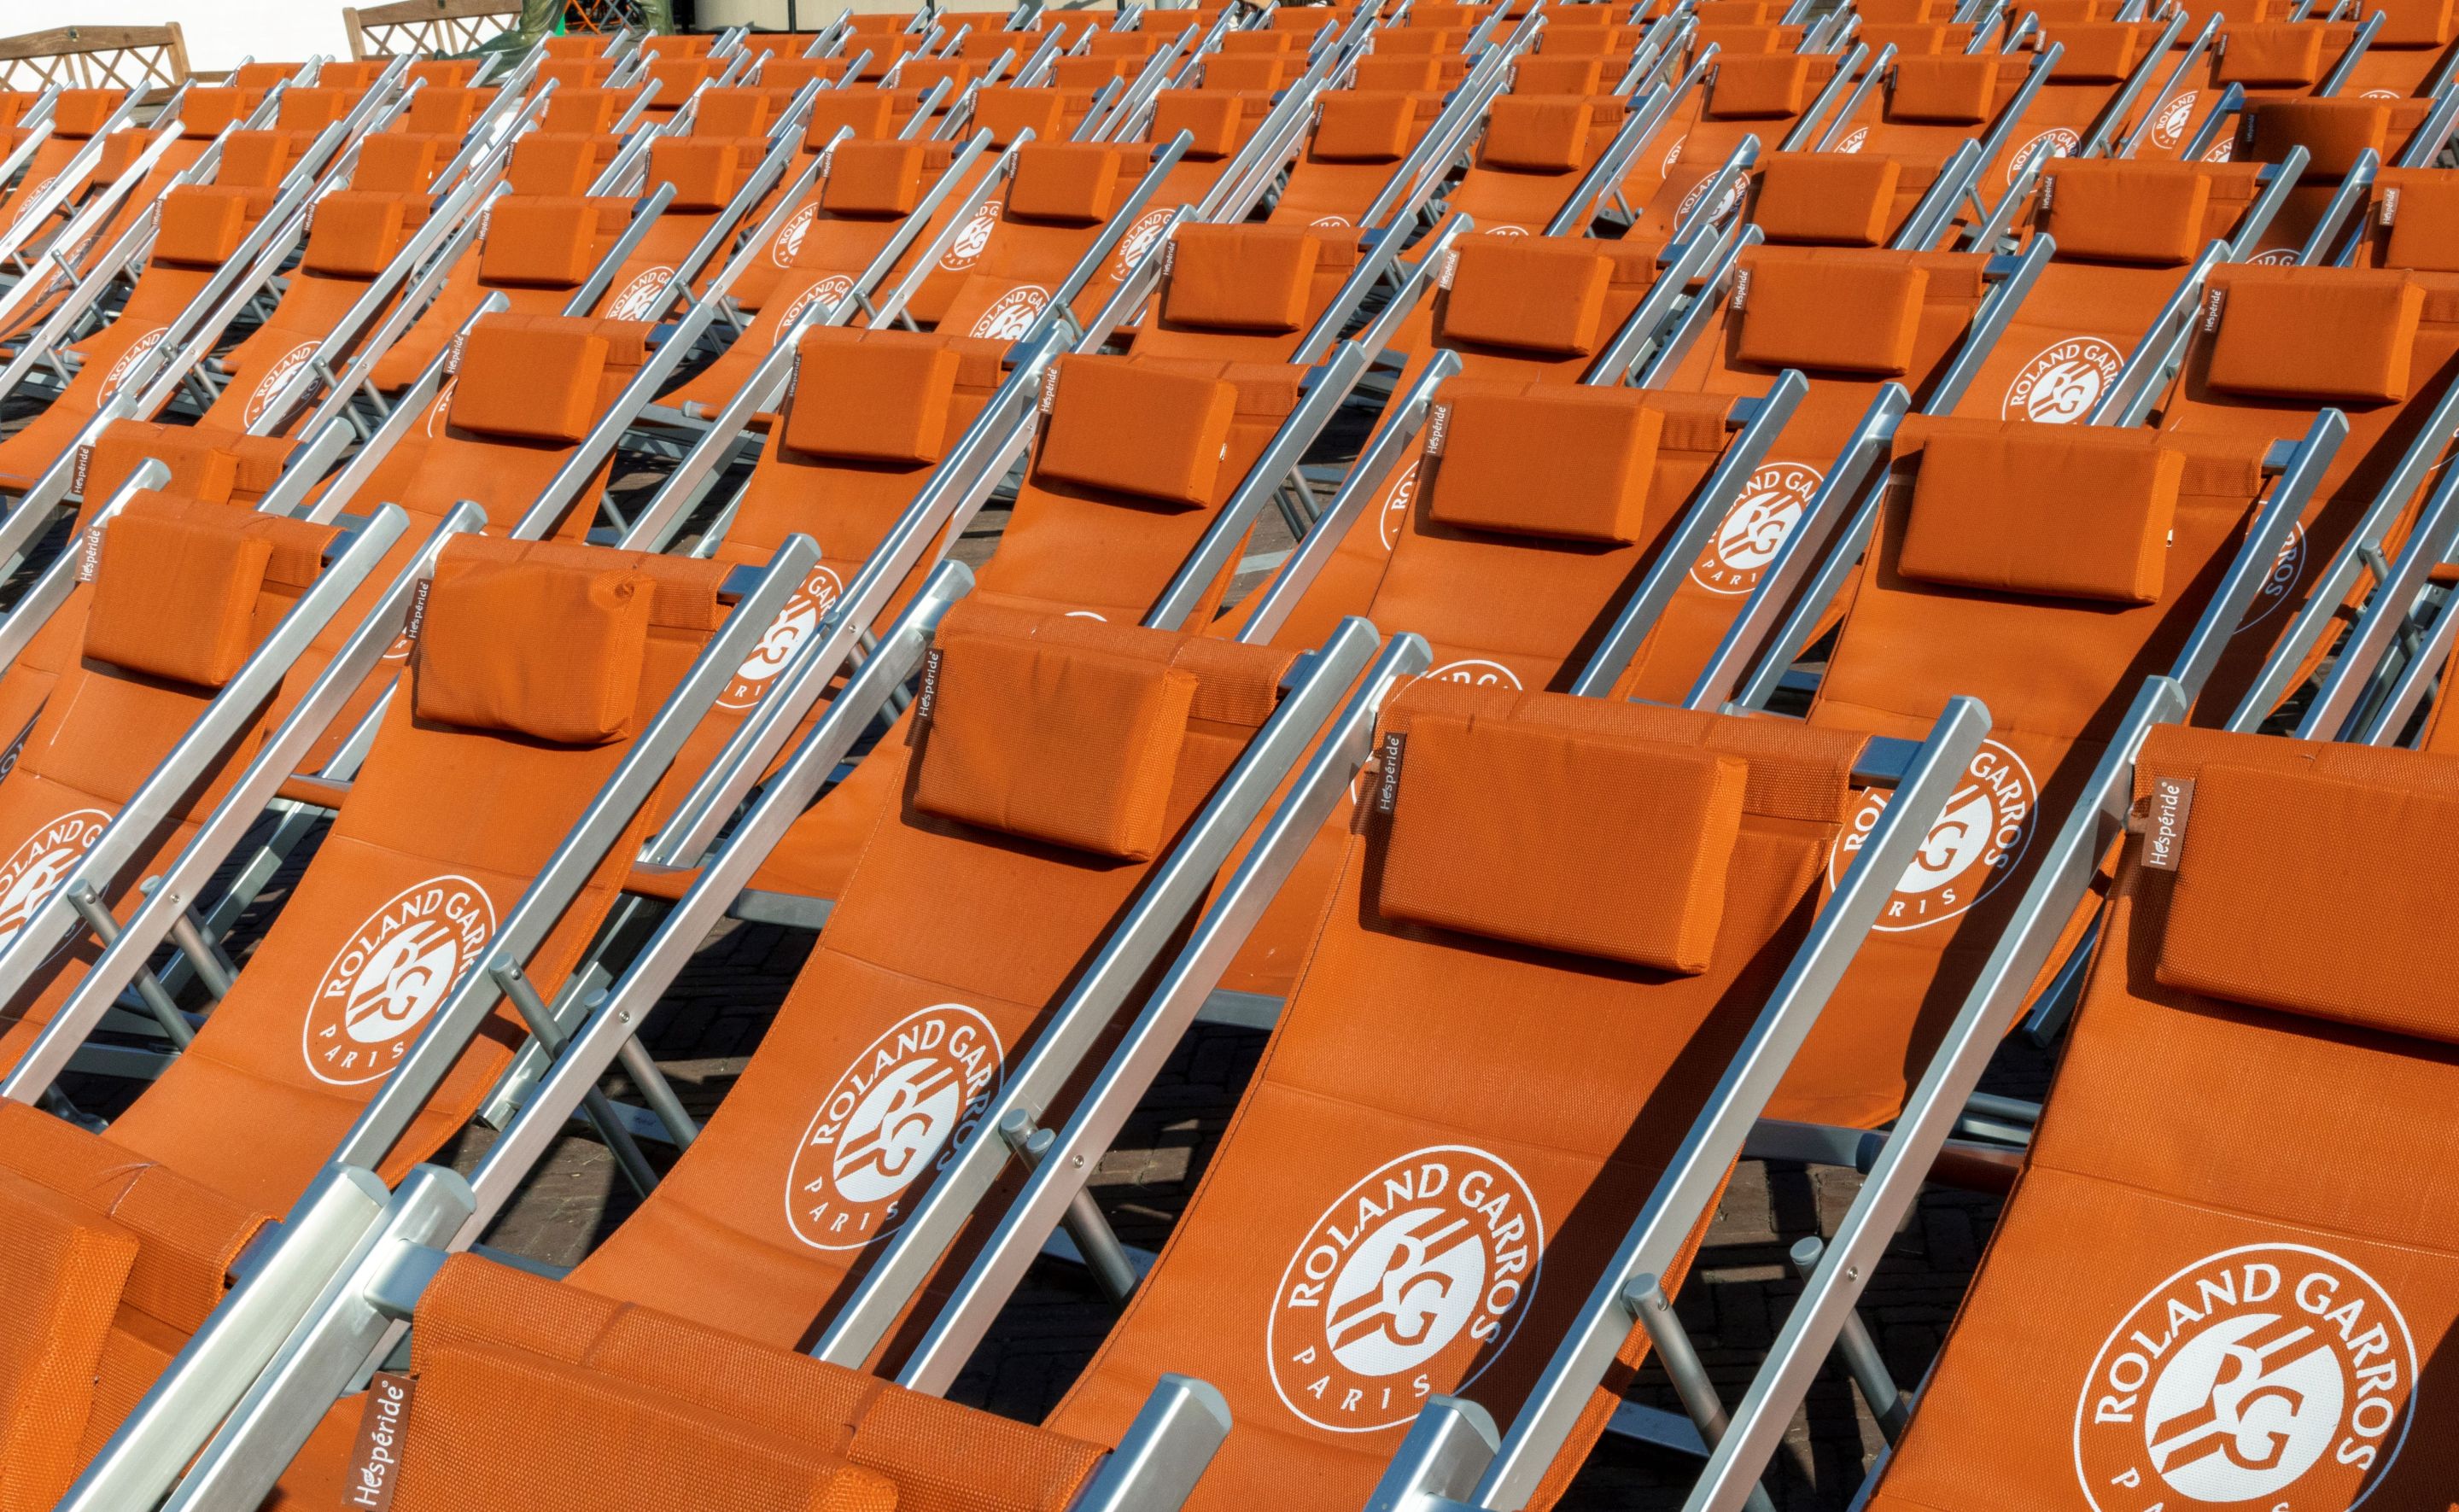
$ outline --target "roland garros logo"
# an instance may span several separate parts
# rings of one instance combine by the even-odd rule
[[[11,939],[109,826],[111,816],[101,809],[82,808],[58,816],[36,830],[0,866],[0,945]]]
[[[2039,791],[2035,779],[2016,752],[1993,741],[1985,741],[1954,794],[1918,849],[1872,928],[1885,932],[1907,932],[1949,920],[1976,905],[2009,874],[2028,846]],[[1845,873],[1877,825],[1888,795],[1876,789],[1864,791],[1847,821],[1845,833],[1829,857],[1829,886],[1840,887]]]
[[[796,212],[772,240],[768,251],[773,264],[781,268],[789,267],[804,242],[814,220],[818,208],[817,204],[807,204]]]
[[[1380,538],[1387,552],[1395,547],[1402,526],[1414,502],[1418,488],[1421,462],[1413,459],[1400,473],[1386,494],[1378,522]]]
[[[1027,284],[1015,287],[998,296],[976,322],[969,334],[974,338],[1013,341],[1022,337],[1049,303],[1049,291],[1040,285]]]
[[[1868,127],[1861,127],[1854,130],[1831,150],[1843,154],[1857,154],[1863,150],[1868,136]]]
[[[474,964],[496,924],[494,907],[483,888],[468,877],[448,873],[408,888],[374,911],[332,961],[313,994],[303,1029],[303,1049],[309,1070],[320,1080],[339,1086],[364,1083],[388,1075],[459,977]]]
[[[1746,173],[1736,175],[1707,218],[1712,220],[1721,220],[1741,203],[1748,191],[1750,176]],[[1694,184],[1678,205],[1675,214],[1677,220],[1688,217],[1714,180],[1713,174]]]
[[[2180,145],[2185,136],[2198,94],[2197,91],[2188,91],[2171,98],[2160,107],[2154,118],[2149,135],[2153,143],[2162,149],[2173,149]]]
[[[838,274],[824,279],[807,288],[787,306],[781,318],[779,327],[780,333],[791,330],[797,319],[814,303],[825,301],[830,308],[853,290],[853,280],[850,275]]]
[[[1003,200],[995,199],[984,201],[958,232],[948,251],[941,257],[938,266],[949,271],[962,271],[970,267],[985,249],[997,226],[1003,205]]]
[[[1120,242],[1110,274],[1112,282],[1124,282],[1154,243],[1175,211],[1165,208],[1149,210],[1132,224]]]
[[[1501,663],[1485,659],[1463,659],[1449,662],[1425,674],[1431,680],[1482,687],[1507,686],[1515,690],[1523,689],[1523,684],[1512,671]]]
[[[138,337],[107,370],[102,381],[99,402],[106,403],[116,395],[142,360],[158,346],[167,333],[167,327],[157,327]]]
[[[772,680],[785,669],[837,599],[843,589],[836,574],[826,565],[815,566],[765,632],[751,655],[744,662],[716,704],[727,709],[746,709],[759,701]]]
[[[2085,419],[2122,368],[2123,356],[2112,343],[2094,336],[2075,336],[2052,344],[2034,356],[2011,382],[2002,404],[2002,419],[2055,424],[2076,423]]]
[[[1678,138],[1667,149],[1660,161],[1659,174],[1669,174],[1680,159],[1683,148],[1687,142],[1687,135]]]
[[[1690,572],[1691,579],[1702,587],[1721,595],[1741,595],[1753,591],[1822,481],[1824,475],[1817,469],[1800,463],[1772,462],[1760,466],[1744,484],[1740,496],[1718,526],[1713,538]]]
[[[2306,557],[2306,535],[2301,522],[2292,526],[2290,538],[2275,556],[2272,568],[2264,578],[2235,633],[2242,633],[2259,624],[2291,601],[2301,579]]]
[[[1542,1216],[1524,1182],[1511,1166],[1481,1148],[1438,1144],[1395,1159],[1356,1183],[1317,1218],[1286,1268],[1268,1320],[1266,1348],[1275,1391],[1286,1407],[1311,1424],[1335,1432],[1368,1432],[1405,1423],[1434,1391],[1459,1392],[1476,1379],[1512,1335],[1537,1281],[1545,1235]]]
[[[2006,181],[2010,185],[2018,181],[2027,170],[2050,157],[2071,155],[2082,140],[2077,131],[2061,127],[2045,131],[2028,141],[2012,155],[2006,170]]]
[[[277,360],[255,388],[242,412],[242,428],[253,427],[263,415],[269,406],[284,389],[292,378],[317,351],[322,343],[310,339],[296,346]]]
[[[35,211],[37,202],[58,180],[56,176],[51,176],[40,181],[25,192],[21,208],[11,221],[11,229],[27,220]]]
[[[888,1231],[901,1219],[900,1198],[924,1170],[943,1164],[973,1132],[1001,1082],[1003,1050],[996,1031],[983,1015],[962,1004],[946,1003],[917,1011],[885,1032],[855,1057],[823,1100],[791,1162],[785,1198],[788,1226],[799,1241],[817,1250],[854,1250]]]
[[[642,270],[624,286],[604,308],[602,319],[616,321],[638,321],[647,319],[658,304],[660,296],[674,276],[674,268],[662,265]]]
[[[2320,1249],[2285,1244],[2246,1246],[2211,1255],[2176,1272],[2142,1298],[2104,1341],[2076,1405],[2073,1455],[2086,1498],[2096,1512],[2139,1512],[2184,1503],[2277,1512],[2347,1512],[2363,1503],[2395,1460],[2415,1413],[2416,1360],[2413,1341],[2399,1309],[2372,1277],[2342,1257]]]

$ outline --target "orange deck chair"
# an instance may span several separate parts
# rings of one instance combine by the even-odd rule
[[[362,1144],[382,1166],[405,1170],[456,1132],[521,1036],[509,1009],[452,1024],[452,1041],[422,1053],[428,1025],[489,946],[514,950],[544,976],[558,974],[593,934],[647,821],[641,805],[714,677],[701,665],[726,617],[723,566],[598,549],[459,537],[437,558],[410,674],[320,851],[263,944],[191,1044],[104,1132],[95,1135],[7,1098],[0,1157],[30,1243],[60,1223],[108,1241],[117,1266],[85,1272],[84,1303],[65,1335],[11,1346],[74,1349],[81,1360],[79,1392],[36,1433],[46,1479],[62,1483],[106,1436],[221,1294],[229,1268],[264,1226],[297,1202],[331,1153]],[[31,1099],[104,1003],[72,1003],[20,1064],[11,1085]],[[360,1116],[407,1061],[416,1095],[391,1094],[381,1122]],[[546,869],[569,835],[581,847],[577,863]]]

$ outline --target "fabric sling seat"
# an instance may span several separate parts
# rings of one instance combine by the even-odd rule
[[[94,1451],[221,1294],[230,1265],[264,1224],[291,1206],[389,1076],[455,979],[469,969],[724,619],[720,565],[548,543],[506,543],[463,536],[445,549],[426,609],[419,654],[324,843],[257,952],[190,1045],[99,1135],[17,1102],[0,1102],[0,1183],[47,1192],[83,1226],[116,1223],[134,1234],[136,1256],[124,1287],[85,1312],[74,1342],[100,1360],[78,1404],[82,1429],[56,1438],[64,1476]],[[391,1180],[432,1154],[464,1124],[523,1036],[506,1008],[481,1027],[381,1164]],[[645,808],[631,818],[531,958],[532,969],[557,980],[596,931],[648,822]],[[6,1345],[17,1369],[48,1340],[20,1331]]]
[[[2448,1120],[2459,1022],[2440,977],[2431,867],[2458,837],[2459,765],[2443,756],[2165,726],[2153,730],[2133,766],[2132,794],[2146,811],[2158,783],[2194,784],[2173,871],[2148,864],[2149,834],[2129,834],[2081,1007],[2013,1193],[1907,1426],[1867,1503],[1876,1512],[2022,1512],[2079,1504],[2078,1477],[2094,1491],[2120,1480],[2170,1503],[2242,1488],[2269,1503],[2439,1512],[2459,1480],[2459,1445],[2434,1429],[2452,1357],[2459,1262],[2445,1217],[2453,1199]],[[2327,1162],[2280,1156],[2327,1144]]]
[[[512,314],[562,315],[591,272],[602,262],[632,222],[633,203],[628,198],[588,196],[587,191],[618,145],[614,137],[593,136],[554,137],[532,132],[515,144],[506,177],[511,191],[486,207],[477,242],[463,253],[427,310],[380,356],[368,378],[388,394],[410,385],[444,349],[491,295],[502,294]]]
[[[821,91],[813,99],[794,158],[780,176],[778,193],[792,184],[811,158],[818,156],[843,130],[851,130],[855,141],[875,142],[903,137],[920,102],[920,92],[889,90],[872,86],[846,86]],[[737,275],[727,293],[746,311],[764,311],[787,277],[805,236],[804,209],[826,198],[825,178],[774,233],[768,257],[755,262]],[[745,224],[758,226],[774,203],[774,195],[746,217]]]
[[[1919,408],[1968,341],[1989,287],[1986,258],[1976,254],[1901,251],[1883,248],[1756,246],[1742,250],[1729,297],[1664,381],[1669,388],[1717,395],[1763,395],[1785,369],[1805,375],[1809,389],[1726,521],[1682,584],[1644,654],[1625,675],[1626,691],[1640,698],[1677,703],[1793,528],[1871,404],[1888,383],[1902,385]]]
[[[851,292],[858,276],[917,211],[921,199],[947,176],[955,162],[955,148],[947,143],[854,139],[836,146],[809,214],[797,213],[793,243],[783,267],[775,267],[775,250],[750,266],[772,265],[769,297],[751,325],[721,355],[661,398],[663,404],[713,411],[723,407],[795,323],[817,303],[824,309]],[[955,211],[962,182],[976,176],[966,171],[930,221],[916,231],[915,247],[927,247],[930,231]]]
[[[1331,90],[1319,96],[1314,120],[1269,218],[1275,224],[1356,225],[1403,160],[1443,111],[1444,95],[1432,90],[1402,92]]]
[[[123,91],[101,89],[70,89],[60,91],[53,104],[50,134],[21,167],[15,187],[0,197],[0,229],[16,232],[32,211],[34,198],[53,188],[96,134],[101,131],[125,98]],[[54,216],[74,210],[85,185],[95,181],[95,172],[90,165],[72,184]],[[14,134],[0,134],[0,154],[15,146]]]
[[[840,1435],[808,1437],[808,1478],[833,1453],[894,1484],[898,1505],[1062,1509],[1100,1450],[1117,1441],[1160,1372],[1191,1373],[1227,1395],[1232,1425],[1189,1507],[1358,1505],[1427,1393],[1465,1393],[1507,1420],[1633,1218],[1811,922],[1822,852],[1840,836],[1859,738],[1671,710],[1419,681],[1387,709],[1379,734],[1403,734],[1419,765],[1399,783],[1396,816],[1351,834],[1305,976],[1187,1212],[1098,1356],[1038,1429],[790,1355],[851,1259],[788,1228],[815,1220],[827,1239],[841,1207],[807,1218],[775,1199],[814,1107],[808,1065],[863,1050],[863,1026],[783,1017],[737,1089],[657,1195],[560,1285],[460,1256],[430,1291],[444,1339],[409,1407],[399,1506],[482,1504],[513,1483],[445,1449],[430,1473],[460,1500],[420,1502],[419,1444],[553,1420],[453,1370],[452,1351],[513,1360],[545,1352],[522,1318],[573,1318],[576,1337],[599,1337],[623,1303],[644,1327],[789,1377],[798,1417],[847,1400]],[[890,824],[863,857],[846,905],[804,975],[885,1025],[902,1005],[902,973],[875,954],[915,932],[872,924],[863,904],[921,888],[910,909],[938,906],[962,828]],[[641,1391],[676,1418],[725,1397],[609,1349],[591,1373],[545,1362],[521,1374],[561,1403]],[[1636,1328],[1533,1506],[1552,1504],[1645,1356]],[[1401,1316],[1372,1289],[1414,1239],[1440,1238],[1432,1313]],[[284,1491],[316,1505],[345,1461],[355,1401],[326,1417]],[[1380,1242],[1329,1306],[1288,1285],[1309,1250],[1329,1243],[1352,1259],[1371,1228]],[[1565,926],[1562,909],[1516,899],[1606,876],[1645,901]],[[1658,802],[1574,811],[1579,796],[1642,780]],[[1442,849],[1466,826],[1482,863],[1466,886]],[[962,1491],[946,1489],[943,1449],[971,1446]],[[635,1451],[592,1426],[590,1443],[620,1466]],[[926,839],[946,861],[925,872],[903,853]],[[935,752],[924,743],[913,793],[927,792]],[[1534,1101],[1510,1090],[1541,1079],[1564,1095]],[[739,1148],[756,1120],[767,1125],[757,1160]],[[1425,1068],[1483,1067],[1472,1084]],[[1023,966],[1056,982],[1063,967],[1030,957]],[[679,1507],[806,1504],[690,1500]],[[915,1003],[947,995],[935,971]],[[608,1487],[582,1470],[581,1498]]]
[[[141,493],[103,526],[95,578],[72,590],[0,678],[0,721],[10,724],[5,774],[0,774],[0,840],[10,857],[0,897],[0,942],[14,934],[201,715],[246,655],[264,640],[320,576],[338,530],[167,494]],[[123,914],[135,906],[134,885],[179,851],[271,728],[295,706],[313,672],[302,659],[237,739],[216,753],[170,823],[144,838],[141,853],[102,899]],[[0,1008],[0,1069],[10,1066],[99,953],[99,944],[83,933],[74,946],[57,953]],[[330,622],[319,641],[334,642],[351,627]],[[99,510],[89,505],[78,534]]]
[[[967,1113],[1026,1053],[1131,902],[1273,711],[1295,653],[966,601],[939,625],[932,723],[907,726],[868,759],[895,770],[896,800],[866,841],[848,891],[741,1081],[654,1194],[567,1277],[526,1301],[498,1267],[473,1258],[450,1262],[455,1280],[421,1302],[419,1317],[462,1315],[481,1354],[534,1355],[536,1345],[503,1330],[519,1317],[625,1312],[678,1338],[704,1339],[767,1374],[804,1339],[893,1225],[899,1188],[919,1187],[939,1146],[968,1131]],[[914,1435],[961,1433],[968,1447],[1004,1445],[993,1461],[966,1468],[963,1506],[1061,1510],[1101,1448],[977,1414],[807,1360],[788,1393],[817,1384],[853,1441],[825,1450],[899,1484],[898,1505],[942,1505]],[[477,1404],[422,1360],[397,1507],[487,1505],[511,1490],[456,1453],[433,1448]],[[914,1087],[927,1117],[845,1140],[843,1163],[809,1149],[814,1115],[839,1097],[841,1073],[870,1085]],[[328,1499],[360,1408],[352,1398],[328,1415],[284,1481],[284,1506]],[[694,1382],[644,1376],[613,1354],[554,1369],[545,1393],[651,1392],[693,1413]],[[675,1488],[676,1507],[792,1507],[704,1484]],[[590,1462],[622,1464],[623,1448],[591,1434]],[[887,1082],[867,1074],[881,1052],[905,1067]],[[581,1495],[613,1484],[595,1467],[573,1482]],[[496,1421],[525,1440],[530,1423]]]
[[[1470,216],[1479,233],[1540,235],[1621,130],[1628,109],[1619,95],[1514,95],[1500,97],[1489,106],[1485,129],[1466,173],[1445,195],[1449,214]]]
[[[2237,155],[2245,161],[2277,162],[2301,146],[2309,154],[2306,164],[2261,245],[2280,249],[2266,261],[2287,262],[2334,210],[2343,186],[2367,150],[2374,154],[2376,169],[2394,163],[2433,107],[2431,100],[2332,97],[2276,101],[2249,108]],[[2346,232],[2344,225],[2330,233],[2333,241]]]
[[[2444,0],[2378,0],[2364,9],[2367,15],[2382,14],[2385,22],[2364,54],[2359,57],[2341,92],[2359,97],[2380,97],[2386,94],[2402,97],[2422,95],[2429,82],[2446,76],[2454,44],[2459,44],[2459,18]]]
[[[416,192],[393,192],[352,188],[330,193],[317,203],[301,257],[280,300],[260,326],[218,359],[228,377],[221,394],[198,423],[242,432],[258,424],[288,387],[299,368],[319,355],[338,374],[358,344],[356,340],[327,346],[344,317],[390,269],[397,256],[428,217],[430,202],[422,184]]]
[[[1429,641],[1428,680],[1535,692],[1566,690],[1693,511],[1725,508],[1706,488],[1712,472],[1736,443],[1726,399],[1517,376],[1448,379],[1438,391],[1425,434],[1440,430],[1440,451],[1416,448],[1272,637],[1273,643],[1301,648],[1323,617],[1344,604],[1389,634],[1415,633]],[[1224,989],[1284,998],[1313,939],[1351,816],[1341,805],[1256,923],[1222,980]],[[1382,555],[1371,560],[1348,541],[1364,535]]]
[[[1128,624],[1140,623],[1172,581],[1300,400],[1304,373],[1288,365],[1069,355],[1060,360],[1043,394],[1046,420],[993,556],[977,569],[977,601]],[[794,823],[754,878],[753,888],[814,898],[835,898],[865,837],[894,795],[888,769],[866,760]],[[1193,629],[1212,620],[1235,570],[1237,552],[1198,591],[1183,624]]]
[[[590,313],[611,320],[640,321],[658,318],[669,284],[678,278],[692,280],[700,270],[691,259],[704,238],[726,214],[770,147],[764,137],[726,139],[662,136],[652,143],[644,183],[651,192],[662,184],[674,188],[674,198],[618,266]]]
[[[1696,118],[1660,151],[1645,150],[1641,157],[1657,164],[1663,179],[1641,204],[1631,229],[1636,234],[1669,238],[1746,136],[1756,136],[1762,153],[1778,151],[1808,111],[1835,82],[1839,60],[1832,56],[1774,51],[1761,53],[1721,53],[1700,96]]]
[[[1993,203],[2014,181],[2017,148],[2031,142],[2041,129],[2023,89],[2037,66],[2034,53],[1982,52],[1898,58],[1880,89],[1872,91],[1860,115],[1839,124],[1832,138],[1837,152],[1877,154],[1911,166],[1935,167],[1968,140],[1998,144],[1992,158],[1979,165],[1974,184],[1985,201]],[[2020,105],[2021,116],[2008,115]]]
[[[983,231],[979,250],[969,258],[956,245],[938,262],[938,268],[962,275],[932,320],[934,328],[967,338],[1017,340],[1031,326],[1122,209],[1144,165],[1142,149],[1037,140],[1015,150],[1015,166],[994,222]],[[1114,289],[1116,280],[1097,273],[1075,298],[1078,319],[1088,320]]]
[[[275,201],[272,188],[217,186],[179,187],[163,198],[159,228],[141,273],[115,317],[100,329],[64,347],[79,360],[75,375],[38,414],[0,443],[0,490],[23,493],[61,456],[98,411],[114,398],[170,332],[170,327],[200,294]],[[265,144],[265,157],[280,160],[294,144],[284,140]],[[285,137],[289,134],[247,134],[258,137]]]
[[[2459,282],[2447,275],[2405,271],[2235,265],[2214,269],[2181,368],[2159,410],[2162,429],[2192,436],[2294,437],[2325,407],[2343,414],[2349,430],[2307,506],[2299,533],[2244,629],[2228,642],[2210,692],[2232,707],[2309,596],[2324,566],[2342,551],[2421,432],[2459,367]],[[2328,637],[2308,648],[2301,675],[2328,649]],[[2389,500],[2403,523],[2417,501]],[[2402,522],[2385,538],[2394,553],[2406,536]]]
[[[1161,207],[1202,203],[1245,151],[1277,101],[1273,92],[1204,87],[1163,89],[1155,94],[1151,113],[1141,139],[1149,146],[1165,145],[1184,130],[1191,138],[1187,150],[1166,174],[1151,201]]]
[[[2059,159],[2046,170],[2035,229],[2052,236],[2057,247],[1954,411],[1971,417],[2070,424],[2087,420],[2177,289],[2191,265],[2213,241],[2232,238],[2260,193],[2258,165]]]
[[[1976,696],[1993,711],[1993,732],[1973,760],[1967,784],[1899,886],[1768,1111],[1771,1117],[1869,1128],[1894,1117],[1945,1024],[1938,1005],[1963,1001],[2063,815],[2072,805],[2143,681],[2168,673],[2243,545],[2266,487],[2263,441],[2251,438],[1911,416],[1899,429],[1875,536],[1805,719],[1811,726],[1882,736],[1920,735],[1952,696]],[[2230,710],[2208,686],[2199,706],[2217,719]],[[1847,840],[1831,882],[1859,843]]]
[[[1465,238],[1451,250],[1424,315],[1403,322],[1393,342],[1408,358],[1395,390],[1405,391],[1439,350],[1458,358],[1461,380],[1568,386],[1579,382],[1655,284],[1662,243],[1635,234],[1613,242],[1585,237]],[[1284,643],[1315,643],[1345,615],[1365,614],[1398,537],[1396,518],[1411,507],[1426,440],[1421,432],[1401,454],[1380,497],[1355,521],[1283,624]]]

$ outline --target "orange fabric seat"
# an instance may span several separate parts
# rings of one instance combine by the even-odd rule
[[[720,564],[569,546],[461,537],[444,551],[427,613],[439,629],[475,614],[493,620],[494,634],[453,634],[444,654],[413,658],[404,696],[393,701],[329,834],[257,952],[187,1049],[100,1135],[16,1103],[1,1105],[0,1168],[138,1228],[137,1264],[102,1344],[102,1364],[76,1460],[92,1453],[221,1296],[228,1265],[265,1220],[286,1209],[305,1186],[625,753],[629,737],[568,746],[527,733],[563,694],[523,671],[533,663],[571,665],[566,646],[516,609],[506,623],[479,589],[511,577],[539,590],[557,580],[613,575],[652,605],[637,631],[638,678],[628,728],[635,733],[671,691],[722,619]],[[433,1153],[471,1115],[522,1037],[508,1010],[484,1025],[380,1166],[389,1182]],[[618,894],[615,885],[648,824],[636,814],[531,960],[541,980],[567,973]],[[416,713],[431,683],[507,682],[550,702],[495,704],[499,727],[448,725]]]
[[[2130,834],[2081,1007],[2015,1189],[1912,1418],[1868,1505],[1882,1512],[2072,1506],[2112,1482],[2158,1499],[2439,1510],[2459,1480],[2459,1447],[2433,1427],[2430,1395],[2446,1380],[2459,1308],[2459,1254],[2436,1215],[2448,1209],[2452,1019],[2431,978],[2434,927],[2412,913],[2436,896],[2428,857],[2451,840],[2455,766],[2446,757],[2163,726],[2153,730],[2133,769],[2138,804],[2164,779],[2196,785],[2175,871],[2145,866],[2142,839]],[[2280,1158],[2327,1143],[2329,1161]]]

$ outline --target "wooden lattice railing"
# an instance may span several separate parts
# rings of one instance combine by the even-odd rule
[[[521,13],[520,0],[397,0],[393,3],[359,8],[344,7],[343,13],[354,57],[362,59],[402,53],[432,55],[467,53],[515,27]]]
[[[160,27],[74,26],[0,38],[0,88],[37,92],[48,87],[169,90],[187,80],[191,74],[180,27],[173,23]]]

